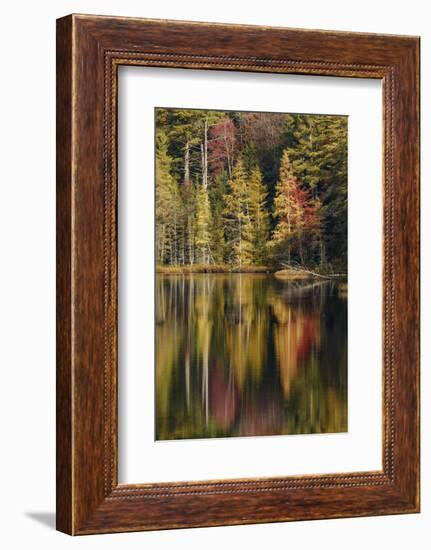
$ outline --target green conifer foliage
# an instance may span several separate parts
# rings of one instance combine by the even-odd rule
[[[267,205],[267,197],[268,195],[259,167],[256,166],[251,172],[248,181],[248,197],[249,213],[251,224],[251,229],[253,249],[253,262],[258,265],[263,265],[267,262],[268,256],[267,246],[269,234],[269,213]]]
[[[225,206],[224,213],[226,228],[227,240],[231,250],[229,257],[230,262],[240,267],[251,264],[253,257],[253,233],[249,208],[249,188],[247,176],[241,159],[239,159],[234,167],[232,177],[229,181],[228,192],[225,196]]]
[[[178,186],[170,172],[171,160],[167,152],[167,146],[168,142],[165,133],[158,132],[156,140],[156,211],[155,215],[156,221],[156,257],[158,263],[167,263],[174,264],[178,263],[179,257],[179,244],[180,230],[179,220],[182,207]]]

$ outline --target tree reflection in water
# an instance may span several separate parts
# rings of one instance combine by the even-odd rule
[[[281,282],[271,275],[239,274],[199,274],[195,275],[156,275],[156,440],[172,439],[342,432],[347,430],[347,305],[345,284],[342,292],[334,282]]]

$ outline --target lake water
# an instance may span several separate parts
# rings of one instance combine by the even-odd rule
[[[156,275],[156,440],[172,439],[342,432],[347,430],[347,299],[346,286],[328,281],[285,282],[272,275],[240,274],[199,274],[195,275]]]

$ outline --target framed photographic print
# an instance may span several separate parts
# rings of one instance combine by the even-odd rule
[[[419,39],[414,37],[77,15],[68,16],[57,21],[57,528],[68,535],[419,512]]]

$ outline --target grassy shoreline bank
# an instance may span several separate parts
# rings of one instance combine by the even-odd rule
[[[189,274],[210,274],[249,273],[249,274],[256,273],[268,274],[273,273],[276,269],[267,266],[254,266],[250,265],[242,266],[233,266],[226,264],[193,264],[195,265],[173,266],[156,266],[156,274],[176,275]]]
[[[321,274],[299,269],[290,269],[286,268],[282,269],[272,266],[251,265],[241,266],[234,266],[227,264],[193,264],[195,265],[174,266],[156,265],[156,274],[165,275],[206,274],[271,274],[280,280],[296,281],[299,280],[314,280],[319,279],[326,280],[326,274]],[[338,280],[344,282],[344,277]],[[332,277],[328,274],[328,279]]]

